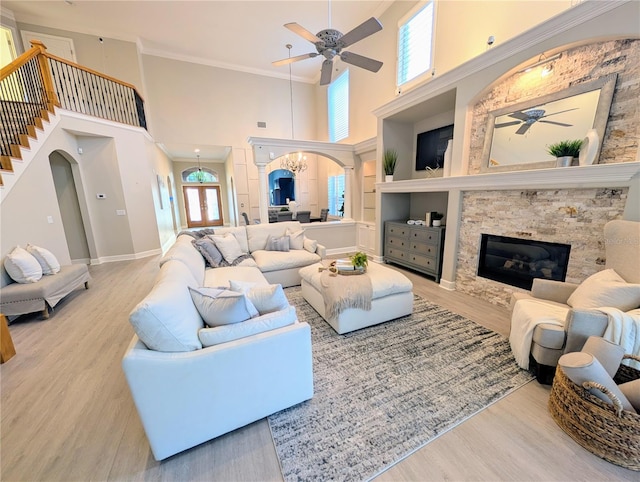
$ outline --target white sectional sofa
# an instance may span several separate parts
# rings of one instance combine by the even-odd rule
[[[300,229],[298,222],[215,230],[217,235],[231,231],[256,259],[246,259],[236,266],[213,268],[205,268],[204,257],[193,247],[191,236],[181,235],[162,259],[160,270],[153,288],[131,313],[130,320],[136,332],[123,358],[123,369],[155,459],[160,460],[311,398],[313,394],[311,335],[309,324],[297,320],[296,312],[283,295],[285,305],[274,311],[237,323],[207,328],[192,298],[191,289],[212,288],[251,283],[259,288],[281,283],[286,286],[299,283],[298,266],[315,263],[321,256],[303,249],[284,252],[264,250],[269,235],[281,236],[287,228],[296,232]],[[315,250],[323,253],[324,247]]]

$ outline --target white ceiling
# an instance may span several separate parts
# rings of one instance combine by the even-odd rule
[[[288,66],[273,67],[270,62],[288,57],[287,43],[292,44],[291,57],[316,51],[314,45],[285,28],[284,23],[295,22],[314,33],[329,27],[329,2],[325,0],[269,1],[265,0],[247,1],[95,1],[86,0],[22,1],[2,0],[2,7],[13,12],[16,21],[114,39],[138,42],[143,53],[151,54],[288,79]],[[331,5],[331,27],[345,33],[372,16],[378,17],[392,4],[393,0],[332,0]],[[322,59],[314,58],[295,63],[292,67],[292,74],[295,80],[314,82],[318,80]],[[358,52],[357,44],[348,49]]]
[[[288,57],[287,43],[292,44],[291,57],[315,51],[314,45],[284,27],[285,23],[296,22],[313,33],[331,27],[345,33],[372,16],[379,17],[392,4],[394,0],[331,0],[331,24],[329,24],[329,2],[312,0],[282,1],[257,0],[209,1],[97,1],[83,0],[23,1],[2,0],[2,8],[11,11],[17,22],[31,24],[138,43],[143,53],[288,79],[288,66],[274,67],[272,61]],[[176,161],[185,161],[196,158],[194,148],[199,147],[202,161],[225,161],[231,148],[223,146],[166,144],[161,147]],[[292,64],[292,79],[307,82],[318,82],[322,59],[314,58]],[[357,44],[348,49],[358,53]]]

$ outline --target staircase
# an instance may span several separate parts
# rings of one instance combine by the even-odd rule
[[[66,60],[47,53],[45,45],[38,41],[32,41],[32,48],[0,70],[0,201],[7,195],[48,135],[59,121],[55,111],[57,107],[134,126],[147,128],[143,100],[134,86]]]

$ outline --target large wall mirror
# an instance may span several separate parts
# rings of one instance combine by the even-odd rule
[[[598,135],[598,144],[595,158],[597,163],[606,127],[617,76],[612,74],[596,80],[578,85],[538,98],[505,107],[489,113],[482,159],[481,173],[555,167],[556,161],[547,151],[548,145],[565,140],[583,140],[589,129],[595,129]]]

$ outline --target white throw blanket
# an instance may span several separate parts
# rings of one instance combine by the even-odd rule
[[[640,356],[640,309],[633,310],[626,313],[616,308],[608,307],[598,309],[608,316],[609,321],[608,326],[603,336],[607,340],[622,346],[625,350],[625,354],[630,354]],[[640,370],[640,362],[627,359],[623,361],[624,364]]]
[[[511,328],[509,337],[510,345],[516,361],[521,368],[525,369],[529,369],[529,358],[534,330],[537,325],[542,323],[563,326],[568,308],[565,308],[534,299],[521,299],[516,302],[513,311],[511,322]]]

